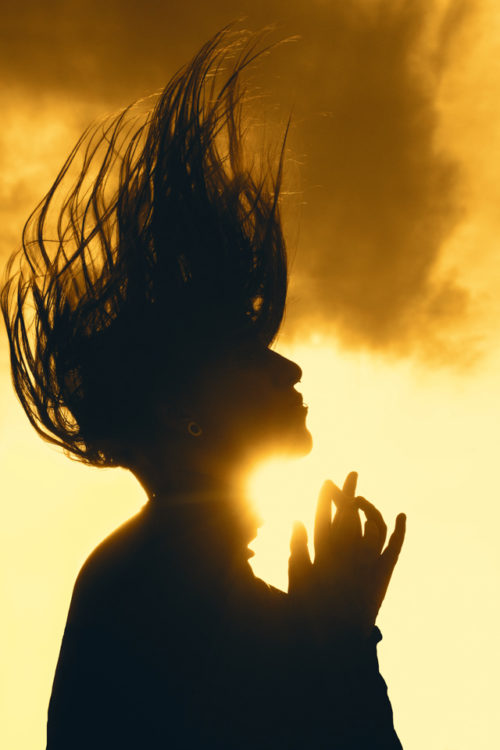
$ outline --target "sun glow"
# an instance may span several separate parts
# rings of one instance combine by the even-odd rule
[[[248,493],[263,521],[263,525],[255,542],[250,545],[257,555],[252,561],[252,566],[256,574],[281,589],[287,590],[287,558],[292,524],[296,520],[310,521],[309,516],[313,507],[315,474],[314,466],[307,459],[297,460],[271,460],[264,462],[254,473],[249,480]]]

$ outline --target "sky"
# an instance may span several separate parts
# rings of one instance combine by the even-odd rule
[[[267,140],[279,142],[291,111],[292,122],[286,153],[284,216],[292,269],[286,321],[276,348],[299,361],[304,371],[302,386],[315,446],[311,456],[292,465],[266,465],[252,480],[252,488],[266,522],[254,546],[256,573],[285,589],[288,538],[294,517],[311,526],[315,498],[324,477],[341,483],[348,470],[359,470],[361,493],[374,500],[391,524],[399,510],[408,514],[408,538],[381,616],[380,662],[394,706],[396,726],[406,750],[462,750],[490,748],[500,741],[494,722],[499,656],[495,647],[499,624],[498,457],[500,366],[498,227],[500,119],[500,13],[493,0],[349,0],[185,3],[71,1],[13,4],[3,10],[0,50],[2,124],[0,128],[0,262],[18,247],[23,222],[51,183],[80,132],[91,121],[159,88],[220,27],[239,18],[238,29],[270,27],[269,41],[285,39],[248,74],[253,114]],[[1,591],[8,613],[1,625],[1,746],[14,750],[43,747],[46,706],[75,573],[94,545],[145,501],[140,489],[124,471],[88,469],[68,460],[35,437],[11,391],[5,334],[0,340],[0,467],[4,476],[3,523],[0,533]]]

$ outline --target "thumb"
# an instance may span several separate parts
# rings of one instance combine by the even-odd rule
[[[295,521],[293,527],[290,544],[290,553],[288,570],[289,574],[289,593],[295,592],[303,588],[306,583],[312,567],[307,541],[307,532],[303,522]]]

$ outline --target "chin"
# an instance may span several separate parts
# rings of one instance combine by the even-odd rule
[[[291,451],[290,451],[293,455],[302,456],[308,455],[311,451],[313,446],[313,441],[312,436],[308,429],[304,427],[300,434],[297,435],[291,442]]]
[[[306,425],[307,407],[302,407],[300,418],[294,421],[290,429],[290,443],[293,455],[304,456],[311,452],[313,445],[313,441],[312,436]]]
[[[274,442],[271,450],[273,454],[291,457],[302,457],[307,455],[311,452],[313,445],[313,440],[310,432],[304,424],[300,425],[295,424],[286,430],[281,432],[279,436]]]
[[[272,415],[271,419],[259,421],[243,433],[246,437],[246,445],[250,450],[249,455],[256,455],[260,461],[264,457],[275,457],[296,458],[308,455],[313,447],[313,439],[306,425],[306,410],[301,408],[300,412],[295,411]],[[239,433],[240,437],[242,433],[240,429]]]

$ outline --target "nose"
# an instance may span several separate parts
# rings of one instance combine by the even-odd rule
[[[278,353],[272,350],[273,361],[272,378],[274,384],[280,387],[289,387],[300,381],[302,376],[302,370],[298,364]]]

